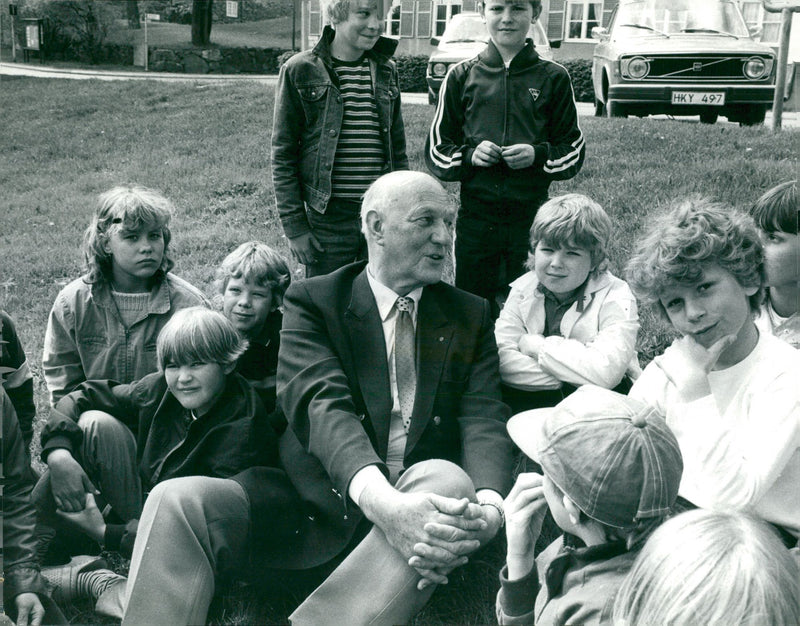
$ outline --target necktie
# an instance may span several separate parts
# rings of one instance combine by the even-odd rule
[[[415,356],[415,333],[411,315],[414,304],[413,298],[399,297],[396,302],[397,316],[395,330],[395,347],[394,351],[396,380],[401,412],[405,431],[408,433],[413,409],[416,387]]]

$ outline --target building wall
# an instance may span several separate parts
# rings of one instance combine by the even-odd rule
[[[590,37],[591,23],[607,27],[619,0],[542,0],[542,12],[540,19],[550,41],[562,40],[561,48],[555,52],[557,59],[591,58],[595,43]],[[477,10],[475,0],[398,0],[393,3],[399,7],[399,19],[391,26],[395,31],[392,36],[399,36],[398,55],[429,55],[434,47],[429,43],[434,31],[437,7],[448,2],[455,5],[460,4],[463,12]],[[317,41],[323,25],[319,0],[302,0],[301,25],[301,46],[303,50],[312,47]],[[766,37],[775,37],[774,18],[755,6],[754,0],[736,0],[745,14],[751,18],[749,23],[756,26],[765,25],[763,29]],[[568,36],[569,28],[567,24],[570,5],[593,4],[592,14],[586,13],[584,38],[570,40]],[[800,13],[794,13],[789,61],[800,61]],[[764,41],[772,45],[777,51],[777,41]],[[599,5],[596,18],[593,9]],[[773,25],[767,23],[771,18]],[[745,4],[750,7],[745,11]]]

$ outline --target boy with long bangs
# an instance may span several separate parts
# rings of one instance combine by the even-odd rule
[[[496,611],[499,624],[528,624],[549,625],[609,623],[616,593],[646,539],[667,517],[677,497],[683,466],[677,441],[660,415],[645,403],[593,385],[585,385],[553,408],[536,409],[515,415],[507,423],[512,440],[542,468],[542,473],[521,473],[505,501],[507,548],[507,562],[500,575],[501,587],[497,597]],[[535,558],[533,551],[548,509],[564,534]]]
[[[797,231],[800,214],[800,197],[796,179],[779,184],[762,195],[750,211],[762,235],[765,257],[766,297],[755,323],[762,332],[774,334],[796,348],[800,348],[800,236]]]
[[[272,140],[272,173],[278,212],[294,258],[305,266],[307,277],[328,273],[346,264],[366,258],[366,245],[360,227],[360,199],[372,182],[387,172],[408,168],[397,68],[392,58],[398,41],[381,36],[387,8],[382,0],[324,0],[321,5],[328,22],[317,45],[311,50],[294,55],[281,69],[276,94]]]
[[[456,262],[456,286],[488,299],[493,305],[495,318],[500,308],[495,298],[504,299],[510,282],[522,274],[528,250],[527,234],[537,210],[547,199],[551,181],[571,179],[581,170],[585,154],[585,141],[579,126],[570,77],[563,66],[540,58],[527,36],[531,23],[538,19],[543,7],[540,0],[485,0],[477,4],[490,36],[488,47],[476,57],[453,66],[444,79],[425,149],[426,164],[433,174],[445,181],[461,181],[461,199],[455,248]]]
[[[276,376],[282,314],[279,309],[285,292],[291,280],[291,273],[284,258],[267,245],[257,241],[251,241],[240,245],[224,259],[217,271],[217,286],[222,298],[223,313],[233,325],[248,341],[248,347],[237,361],[236,371],[248,380],[258,392],[268,413],[272,413],[276,403]]]
[[[44,342],[42,364],[52,406],[85,380],[100,379],[129,383],[156,371],[155,344],[159,332],[176,310],[208,303],[200,291],[170,271],[175,265],[170,253],[171,232],[169,224],[174,208],[172,203],[159,192],[137,185],[120,185],[102,193],[91,221],[84,234],[83,253],[86,269],[84,275],[72,281],[58,293],[49,316]]]
[[[277,466],[277,438],[260,399],[248,382],[234,372],[237,360],[246,348],[246,342],[223,315],[200,306],[178,311],[159,334],[157,345],[159,371],[131,384],[119,384],[113,381],[87,381],[59,401],[42,432],[42,459],[51,471],[46,490],[39,499],[40,516],[64,519],[106,548],[131,555],[144,498],[157,484],[176,477],[205,477],[219,479],[232,490],[256,502],[260,488],[249,469]],[[118,597],[114,600],[103,600],[106,612],[119,614]],[[109,506],[101,512],[94,497],[102,497]],[[198,488],[190,494],[201,498]],[[147,528],[148,536],[159,529]],[[66,598],[76,591],[65,590]]]
[[[800,480],[800,395],[796,378],[800,367],[800,352],[772,335],[759,332],[753,319],[761,303],[764,255],[758,232],[750,218],[727,206],[701,198],[689,198],[656,220],[639,242],[627,268],[627,279],[637,297],[654,307],[682,336],[648,365],[629,393],[654,406],[664,415],[680,444],[685,466],[679,495],[691,505],[702,508],[744,510],[774,524],[790,546],[800,537],[800,499],[796,490]]]
[[[580,194],[567,194],[550,200],[539,209],[530,232],[531,250],[526,266],[529,271],[512,283],[509,296],[495,325],[504,398],[514,413],[556,404],[582,384],[593,384],[623,392],[631,388],[626,374],[634,380],[640,372],[635,346],[639,325],[636,301],[627,284],[609,272],[606,252],[612,231],[611,220],[599,204]]]

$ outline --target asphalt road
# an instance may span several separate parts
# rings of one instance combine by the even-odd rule
[[[268,84],[275,84],[278,76],[268,75],[217,74],[194,75],[179,73],[147,72],[141,71],[98,71],[94,70],[54,68],[32,63],[0,63],[0,84],[3,76],[23,76],[80,80],[94,79],[99,80],[147,80],[196,82],[210,84],[247,80]],[[800,129],[800,111],[783,111],[782,128]],[[427,104],[427,93],[402,93],[402,102],[412,104]],[[592,103],[577,103],[579,116],[592,116],[595,110]],[[771,127],[772,111],[768,111],[765,123],[765,127]],[[655,115],[649,119],[671,119],[668,115]],[[682,119],[698,121],[698,116],[688,116]],[[724,117],[718,123],[728,123]]]

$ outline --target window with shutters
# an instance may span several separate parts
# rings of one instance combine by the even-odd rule
[[[565,40],[570,41],[580,41],[591,40],[591,32],[592,28],[602,25],[603,3],[584,0],[579,1],[567,1],[565,9],[566,16],[565,31]]]
[[[385,32],[386,36],[399,39],[400,35],[401,7],[398,1],[391,8],[387,16],[386,27]]]

